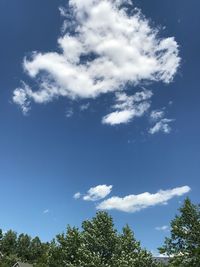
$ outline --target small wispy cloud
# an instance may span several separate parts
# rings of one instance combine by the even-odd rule
[[[24,115],[26,115],[30,109],[30,103],[31,103],[26,92],[30,91],[29,90],[29,86],[24,83],[22,83],[23,88],[24,89],[20,88],[15,89],[14,93],[13,94],[13,102],[20,106],[22,111]]]
[[[45,209],[43,212],[43,214],[47,214],[51,211],[49,209]]]
[[[65,113],[66,118],[69,118],[73,116],[74,112],[72,108],[68,108]]]
[[[148,131],[151,135],[153,135],[160,132],[167,134],[169,134],[171,132],[172,128],[171,129],[171,124],[174,120],[175,119],[170,119],[166,118],[164,109],[153,110],[150,114],[150,120],[151,124],[153,124]]]
[[[163,110],[153,110],[150,115],[150,117],[152,121],[156,121],[164,117],[165,114]]]
[[[78,192],[74,194],[73,198],[76,199],[76,200],[81,198],[81,194],[82,193]]]
[[[97,209],[104,210],[117,210],[125,212],[134,212],[139,211],[146,208],[158,205],[165,204],[171,199],[177,196],[181,196],[189,192],[192,189],[188,186],[184,186],[182,187],[178,187],[173,189],[165,190],[161,190],[154,194],[147,192],[141,194],[135,195],[127,195],[129,196],[121,197],[115,196],[103,201],[97,205]]]
[[[88,103],[80,105],[80,110],[83,111],[87,110],[89,108],[90,104],[89,101]]]
[[[155,227],[155,230],[160,231],[169,231],[169,226],[165,225],[161,226],[159,226]]]
[[[153,135],[154,134],[159,133],[157,132],[162,132],[166,134],[169,134],[171,132],[171,128],[170,123],[174,121],[175,120],[171,119],[164,118],[162,119],[155,124],[154,126],[149,129],[149,133]]]
[[[116,93],[115,106],[114,104],[112,108],[116,110],[115,111],[103,117],[102,122],[104,124],[116,125],[117,124],[127,123],[134,119],[135,117],[139,117],[143,116],[146,111],[150,108],[150,103],[149,99],[152,97],[153,93],[149,90],[143,90],[139,92],[138,92],[131,96],[129,96],[125,93]]]

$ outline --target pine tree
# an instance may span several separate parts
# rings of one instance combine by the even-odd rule
[[[24,262],[30,261],[31,257],[31,252],[30,247],[31,241],[31,237],[26,234],[20,234],[18,237],[16,244],[16,253],[23,263]]]

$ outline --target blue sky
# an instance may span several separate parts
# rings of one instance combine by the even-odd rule
[[[134,1],[133,6],[125,0],[122,6],[117,5],[110,1],[79,1],[17,0],[19,1],[3,0],[0,3],[0,68],[1,72],[0,87],[0,174],[1,184],[0,205],[1,215],[0,228],[6,230],[11,228],[19,232],[26,232],[34,236],[38,235],[44,240],[49,240],[56,234],[64,230],[67,224],[80,226],[82,221],[95,215],[97,207],[108,210],[113,217],[118,229],[128,222],[143,245],[153,252],[163,242],[164,236],[168,234],[166,227],[187,195],[195,202],[199,203],[200,145],[199,139],[200,133],[199,116],[200,112],[198,83],[199,53],[200,38],[198,34],[200,1],[174,1],[172,5],[167,1]],[[76,192],[80,192],[78,200],[73,197]],[[141,9],[140,13],[136,12],[135,7]]]

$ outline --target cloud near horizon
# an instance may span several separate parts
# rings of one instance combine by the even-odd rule
[[[148,192],[136,195],[129,195],[124,197],[120,197],[116,196],[110,198],[103,201],[97,205],[97,209],[102,210],[118,210],[120,211],[132,213],[150,207],[163,204],[167,204],[168,201],[173,198],[179,196],[181,196],[189,192],[190,192],[191,188],[188,186],[182,186],[184,187],[179,187],[167,190],[161,190],[156,193],[152,194]]]
[[[155,227],[155,230],[160,231],[169,231],[169,226],[167,225],[162,225],[164,226],[159,226]]]
[[[102,120],[103,123],[112,125],[130,122],[135,117],[141,117],[150,107],[150,103],[147,99],[137,104],[133,99],[136,92],[136,86],[141,86],[145,81],[150,82],[161,81],[165,83],[170,83],[173,79],[180,64],[178,45],[174,37],[160,38],[158,29],[150,25],[149,21],[145,18],[141,12],[136,9],[131,5],[128,12],[124,5],[130,4],[129,1],[121,0],[116,1],[112,0],[69,0],[69,6],[67,11],[60,7],[61,15],[65,16],[65,21],[62,35],[58,39],[59,51],[43,53],[37,52],[33,52],[31,58],[24,58],[23,67],[28,77],[35,81],[35,85],[32,88],[25,82],[13,91],[13,102],[19,105],[25,115],[30,110],[32,101],[40,104],[50,102],[60,97],[66,97],[72,99],[93,99],[102,94],[112,92],[116,94],[116,98],[123,97],[125,98],[114,111],[104,116]],[[126,85],[132,85],[133,91],[133,96],[128,96],[122,91],[126,90]]]

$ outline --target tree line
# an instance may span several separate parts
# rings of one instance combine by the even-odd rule
[[[36,267],[159,267],[163,265],[157,263],[151,253],[141,247],[140,241],[137,241],[131,228],[127,225],[119,232],[115,229],[112,217],[107,212],[97,212],[95,217],[82,223],[82,229],[68,226],[65,233],[58,234],[51,242],[42,242],[39,237],[32,238],[26,234],[18,234],[11,230],[4,233],[0,229],[0,267],[10,267],[18,261],[31,263]],[[200,206],[192,204],[190,200],[186,199],[178,214],[171,223],[171,235],[165,239],[163,246],[158,250],[162,253],[169,256],[170,262],[168,266],[173,267],[200,267]]]

